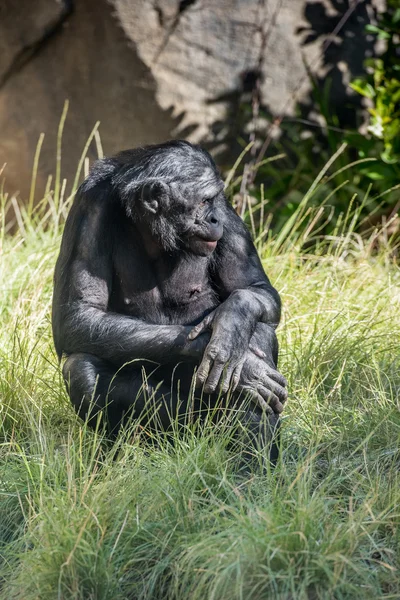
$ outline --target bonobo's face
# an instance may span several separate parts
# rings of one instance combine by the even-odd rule
[[[128,214],[139,226],[139,233],[160,250],[171,252],[184,251],[201,256],[208,256],[213,253],[223,234],[223,221],[226,210],[226,200],[223,192],[224,186],[216,167],[210,155],[196,146],[182,141],[167,143],[153,148],[151,154],[145,155],[142,162],[133,167],[123,167],[120,179],[116,180],[122,201]]]
[[[198,182],[194,181],[187,185],[177,183],[172,185],[173,195],[176,200],[176,211],[174,217],[177,237],[184,248],[199,256],[208,256],[214,251],[223,234],[223,217],[225,200],[222,181],[214,176]]]

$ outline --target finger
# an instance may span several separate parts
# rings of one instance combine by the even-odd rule
[[[272,379],[278,386],[282,388],[286,388],[287,386],[287,381],[285,377],[275,369],[265,366],[264,368],[259,375],[260,380],[262,381],[263,379],[263,373],[265,373],[265,377],[267,380]]]
[[[247,387],[243,387],[241,390],[245,395],[246,398],[250,398],[251,401],[257,405],[264,411],[269,414],[273,415],[273,410],[269,404],[263,399],[261,395],[252,388]]]
[[[225,367],[225,363],[221,362],[215,362],[212,369],[205,384],[204,389],[205,392],[211,394],[216,390],[222,375],[223,371]]]
[[[244,364],[244,360],[241,363],[235,366],[229,366],[224,380],[222,388],[222,392],[225,393],[229,390],[233,393],[237,387],[239,383],[242,370]]]
[[[288,395],[287,389],[283,387],[270,378],[267,383],[263,382],[262,380],[261,385],[261,386],[268,390],[272,391],[279,399],[282,403],[286,402]]]
[[[199,336],[202,332],[209,328],[209,327],[212,322],[214,313],[211,313],[205,317],[200,323],[193,328],[189,334],[188,339],[192,340]]]
[[[264,388],[260,387],[262,388],[258,388],[258,392],[273,410],[275,413],[279,413],[283,412],[284,408],[278,397],[271,390]]]
[[[231,385],[232,392],[236,390],[238,385],[239,385],[240,379],[241,374],[244,362],[243,364],[238,365],[235,369],[232,376],[232,387]]]
[[[223,375],[222,387],[221,388],[222,393],[227,393],[230,387],[232,387],[231,385],[234,372],[235,372],[238,367],[235,368],[235,365],[229,364],[224,374]]]
[[[266,354],[258,347],[252,344],[249,344],[249,350],[253,352],[256,356],[262,359],[264,359],[266,358]]]
[[[260,394],[254,393],[251,395],[251,399],[264,411],[269,414],[273,414],[273,410],[269,404],[264,400]]]
[[[196,382],[196,386],[201,386],[206,380],[208,376],[211,367],[212,361],[211,357],[210,357],[205,354],[197,371]]]
[[[287,400],[288,393],[286,389],[282,387],[278,384],[272,379],[268,377],[258,380],[257,391],[264,390],[268,393],[272,392],[278,399],[282,404]]]
[[[280,386],[284,388],[288,387],[287,386],[287,381],[285,377],[282,374],[275,370],[272,370],[272,371],[268,373],[268,376],[276,382]]]

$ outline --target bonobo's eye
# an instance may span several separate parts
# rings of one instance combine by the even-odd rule
[[[208,198],[204,198],[195,208],[194,212],[195,216],[195,218],[199,218],[203,216],[204,214],[209,208],[213,203],[213,199]]]
[[[206,208],[213,207],[218,197],[218,195],[217,195],[213,197],[207,197],[202,199],[202,201],[198,204],[198,208],[202,208],[202,209]]]

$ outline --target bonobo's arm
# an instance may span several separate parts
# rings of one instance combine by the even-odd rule
[[[273,288],[265,274],[250,235],[240,217],[229,207],[227,211],[227,218],[224,224],[224,234],[217,246],[212,278],[222,303],[217,309],[192,330],[189,339],[193,339],[207,328],[212,328],[212,335],[198,371],[198,380],[200,384],[206,382],[205,389],[209,393],[215,390],[225,369],[223,391],[230,385],[235,388],[239,381],[242,368],[253,335],[258,322],[264,323],[275,329],[280,321],[280,299],[277,291]],[[274,345],[271,342],[270,354],[266,359],[271,360]]]
[[[87,199],[78,196],[71,210],[66,223],[60,253],[55,272],[52,323],[55,343],[58,355],[82,352],[90,353],[119,365],[135,359],[147,359],[159,362],[184,359],[190,357],[201,359],[209,335],[200,337],[198,343],[187,341],[191,327],[176,325],[169,326],[148,324],[138,319],[107,311],[111,289],[113,272],[112,261],[112,233],[114,224],[100,200],[97,205],[93,202],[87,207]]]

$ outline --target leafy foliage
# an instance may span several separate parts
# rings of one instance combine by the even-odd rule
[[[386,45],[386,49],[379,58],[365,60],[365,67],[369,70],[369,74],[366,78],[354,80],[350,86],[357,92],[370,100],[373,106],[367,109],[370,115],[370,123],[367,129],[372,135],[383,142],[382,160],[389,164],[396,164],[400,159],[400,8],[397,0],[388,0],[386,12],[380,18],[379,26],[368,25],[366,28],[368,32],[376,35],[379,40],[383,40]]]
[[[313,117],[304,118],[304,107],[298,104],[296,117],[284,117],[279,124],[279,136],[262,133],[253,122],[254,147],[243,158],[243,168],[238,170],[238,178],[232,178],[232,196],[237,199],[239,209],[243,204],[243,194],[247,194],[253,207],[260,203],[272,216],[271,227],[279,232],[297,210],[304,196],[331,156],[340,151],[334,165],[326,169],[318,187],[309,199],[311,205],[325,208],[326,221],[322,229],[322,233],[334,233],[337,226],[352,207],[360,208],[360,218],[357,223],[358,232],[363,233],[383,221],[392,221],[393,230],[400,230],[395,221],[400,199],[400,10],[397,0],[389,0],[386,13],[382,14],[378,26],[368,25],[367,33],[378,36],[386,45],[385,51],[378,57],[365,61],[366,76],[353,81],[351,88],[368,99],[370,106],[368,110],[369,120],[367,128],[361,126],[366,116],[364,110],[353,108],[360,129],[350,129],[341,123],[332,106],[331,82],[328,77],[322,89],[309,73],[313,86],[311,102]],[[251,103],[243,104],[242,122],[252,123],[253,117]],[[257,163],[257,149],[264,144],[267,134],[268,156]],[[273,128],[277,118],[260,108],[260,116]],[[247,182],[243,180],[246,170],[253,174]],[[243,137],[243,148],[247,144]]]

